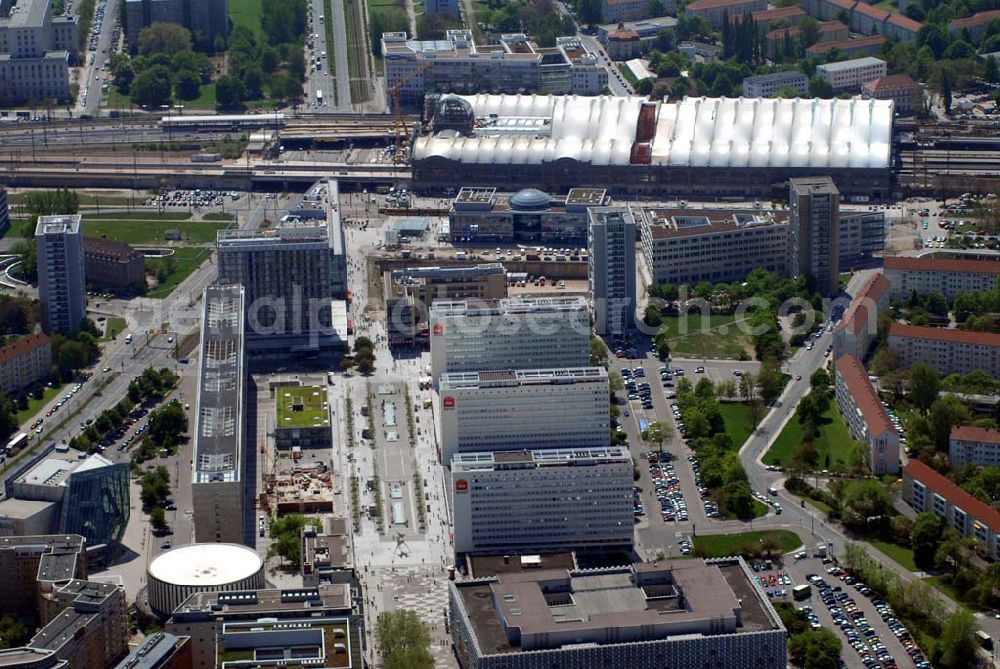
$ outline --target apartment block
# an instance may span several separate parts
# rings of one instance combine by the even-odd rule
[[[930,512],[941,518],[962,536],[973,538],[986,557],[993,561],[1000,559],[1000,512],[963,490],[957,485],[922,462],[913,459],[902,469],[902,498],[917,512]]]
[[[634,520],[632,505],[633,466],[628,450],[621,447],[590,448],[582,446],[558,449],[458,453],[450,460],[454,517],[454,544],[456,553],[533,553],[574,549],[629,550],[633,542]]]
[[[211,45],[217,37],[226,37],[229,31],[228,18],[228,0],[125,0],[124,15],[125,19],[124,30],[128,48],[133,54],[138,49],[141,30],[155,22],[176,23],[190,30],[195,40]]]
[[[33,535],[33,536],[0,537],[0,572],[5,576],[0,581],[0,617],[5,616],[38,621],[39,616],[38,582],[46,583],[48,587],[55,582],[87,578],[86,541],[81,535]]]
[[[884,259],[884,271],[891,284],[891,300],[907,300],[914,291],[920,296],[935,291],[944,295],[951,302],[960,291],[977,292],[989,291],[997,288],[1000,277],[1000,263],[990,260],[972,260],[944,258],[891,256]]]
[[[442,374],[439,384],[441,403],[441,436],[442,462],[447,464],[456,453],[474,451],[496,451],[556,447],[592,447],[608,446],[610,438],[610,419],[607,407],[609,392],[607,372],[598,366],[581,368],[489,371]]]
[[[63,16],[51,16],[51,0],[7,0],[0,3],[0,103],[17,103],[32,100],[66,101],[70,99],[69,78],[69,65],[76,64],[78,53],[77,31],[79,18],[69,13]]]
[[[177,608],[165,625],[165,630],[172,635],[190,637],[192,665],[195,669],[212,669],[223,666],[222,662],[234,660],[238,646],[255,648],[263,638],[270,641],[271,648],[287,645],[272,631],[283,626],[285,630],[310,629],[310,621],[319,622],[327,632],[325,641],[317,635],[314,628],[302,635],[314,642],[313,652],[318,647],[326,646],[327,664],[314,655],[307,655],[304,650],[296,659],[320,667],[364,667],[361,648],[364,625],[363,616],[357,615],[352,598],[352,586],[360,593],[360,584],[355,581],[350,584],[321,585],[307,588],[265,589],[224,592],[199,592],[191,595]],[[255,626],[270,633],[257,637],[243,637],[247,643],[241,645],[233,634],[245,631]],[[344,647],[335,649],[335,643]]]
[[[865,57],[850,60],[818,65],[816,69],[816,74],[832,86],[834,92],[859,91],[864,84],[886,76],[887,72],[887,61],[872,57]]]
[[[425,95],[433,93],[473,94],[483,92],[516,94],[537,93],[560,95],[599,95],[607,84],[608,72],[578,37],[558,37],[556,47],[540,48],[522,33],[504,34],[496,45],[477,44],[470,30],[453,29],[447,31],[445,40],[423,41],[409,38],[405,32],[383,33],[381,38],[386,91],[398,89],[401,104],[412,107],[423,104]]]
[[[1000,431],[992,428],[984,428],[964,425],[952,428],[949,441],[949,455],[951,466],[955,469],[959,469],[969,464],[973,464],[981,466],[1000,466]]]
[[[9,395],[14,395],[46,380],[51,372],[51,339],[42,332],[37,332],[12,342],[0,348],[0,390]]]
[[[601,0],[601,11],[603,21],[609,23],[631,22],[651,18],[650,3],[645,0]],[[669,14],[676,14],[677,6],[676,0],[667,0],[664,4],[664,11]]]
[[[332,311],[334,298],[343,295],[347,288],[342,283],[342,268],[347,263],[338,215],[311,209],[312,217],[303,211],[285,218],[276,227],[260,230],[225,230],[219,232],[217,241],[219,284],[242,285],[245,291],[246,320],[248,343],[254,348],[276,348],[300,350],[343,345],[342,335],[334,325]]]
[[[804,97],[808,92],[808,77],[803,73],[796,71],[786,71],[748,77],[743,79],[742,86],[742,97],[757,98],[770,97],[785,86],[792,86]]]
[[[35,236],[37,255],[38,289],[42,310],[42,323],[44,331],[50,334],[56,333],[73,334],[78,330],[86,314],[86,284],[81,215],[67,216],[40,216],[36,225]]]
[[[125,243],[107,239],[84,236],[83,241],[83,248],[85,275],[89,286],[95,290],[117,293],[131,293],[144,292],[146,279],[145,274],[145,255]]]
[[[993,9],[979,12],[978,12],[969,17],[954,19],[949,24],[949,31],[954,35],[961,35],[966,31],[977,45],[981,40],[991,22],[1000,19],[1000,9]]]
[[[632,669],[703,669],[706,665],[718,669],[786,669],[787,633],[771,603],[756,584],[756,576],[741,558],[668,560],[616,568],[569,571],[565,569],[538,569],[449,584],[450,627],[460,665],[468,669],[603,669],[607,667],[628,667]]]
[[[878,395],[868,378],[867,372],[859,359],[847,353],[836,360],[835,396],[838,408],[847,425],[853,439],[867,446],[868,465],[874,475],[897,474],[899,470],[899,435],[892,424]]]
[[[254,457],[256,448],[244,449],[247,366],[244,345],[244,291],[242,287],[211,285],[205,289],[203,300],[203,318],[200,343],[199,382],[194,429],[194,449],[192,483],[195,541],[199,543],[214,542],[244,544],[244,471],[247,458]]]
[[[790,179],[790,201],[791,219],[789,233],[790,276],[811,275],[815,281],[817,291],[823,296],[836,296],[839,292],[840,226],[839,221],[840,194],[831,177],[800,177]]]
[[[879,316],[889,308],[890,284],[884,274],[878,273],[866,282],[860,291],[854,296],[848,309],[834,331],[834,360],[848,354],[858,360],[864,360],[870,347],[876,336]]]
[[[862,57],[869,57],[877,55],[882,47],[888,40],[884,35],[872,35],[872,36],[849,39],[820,42],[808,47],[806,52],[809,57],[821,56],[835,49],[847,56]]]
[[[786,58],[794,56],[802,34],[801,28],[796,26],[775,29],[767,32],[765,38],[767,53],[770,58],[778,59],[779,55],[785,55]],[[850,35],[849,27],[839,20],[820,22],[818,37],[816,44],[820,44],[848,39]],[[785,54],[790,46],[793,50],[789,56]]]
[[[512,195],[497,193],[495,188],[481,188],[463,187],[453,200],[449,212],[450,238],[452,242],[467,243],[539,244],[582,247],[587,244],[589,219],[588,213],[591,208],[605,206],[611,202],[605,189],[574,188],[563,198],[556,198],[536,189],[524,189]]]
[[[744,14],[763,11],[767,9],[767,0],[696,0],[685,7],[685,16],[704,18],[715,31],[721,29],[727,18],[731,20]]]
[[[880,36],[884,42],[886,38],[907,42],[913,42],[922,24],[909,18],[902,13],[906,4],[905,0],[899,3],[898,11],[892,11],[870,4],[864,0],[805,0],[804,8],[810,15],[822,21],[844,18],[853,32],[871,36]]]
[[[643,255],[648,271],[654,282],[693,285],[701,281],[718,282],[743,281],[749,272],[758,267],[781,274],[788,272],[788,218],[781,213],[744,210],[699,210],[652,208],[637,208],[632,211],[640,229]]]
[[[628,57],[637,57],[645,46],[653,44],[662,30],[676,26],[678,22],[673,16],[661,16],[632,21],[607,23],[598,27],[598,40],[606,45],[613,60],[621,60],[612,53],[613,48],[610,42],[610,38],[613,33],[619,30],[635,34],[639,41],[637,52]],[[672,10],[667,11],[671,13],[676,13]],[[664,4],[669,6],[669,2]]]
[[[769,31],[771,23],[779,21],[789,26],[799,26],[805,19],[808,15],[800,6],[791,6],[789,7],[778,7],[752,13],[752,17],[757,24],[758,30],[765,33]],[[734,20],[739,17],[731,17]]]
[[[622,335],[633,327],[637,302],[636,279],[636,223],[630,209],[610,207],[590,210],[589,255],[589,293],[594,321],[594,331],[601,336]]]
[[[465,301],[437,302],[430,309],[431,364],[435,382],[445,373],[516,369],[542,369],[587,367],[589,363],[590,322],[586,299],[578,297],[518,297],[480,303]]]
[[[1000,338],[998,334],[892,323],[888,335],[888,346],[897,357],[900,367],[906,368],[919,361],[937,369],[942,376],[954,373],[964,374],[978,369],[994,376],[1000,376]]]

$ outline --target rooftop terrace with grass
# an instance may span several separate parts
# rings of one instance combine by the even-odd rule
[[[291,429],[314,428],[329,428],[330,424],[326,389],[318,386],[277,387],[276,408],[276,427]]]

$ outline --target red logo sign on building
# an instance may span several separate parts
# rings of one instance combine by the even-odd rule
[[[455,488],[456,492],[467,492],[468,488],[468,482],[463,479],[458,479],[455,483]]]
[[[455,406],[455,398],[451,396],[445,396],[442,401],[443,401],[443,407],[446,409],[453,409]]]
[[[437,323],[433,325],[432,332],[433,335],[439,335],[443,334],[444,330],[443,326],[441,324]]]

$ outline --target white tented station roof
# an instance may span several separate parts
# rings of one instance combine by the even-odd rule
[[[890,166],[893,103],[889,100],[837,99],[687,98],[676,104],[659,104],[651,152],[651,164],[676,167],[884,169]],[[414,146],[415,159],[437,157],[469,164],[542,164],[566,158],[593,165],[627,165],[631,157],[640,109],[646,99],[638,97],[593,97],[530,95],[479,95],[463,97],[471,104],[478,124],[472,137],[419,137]]]
[[[864,168],[884,168],[889,167],[893,111],[891,100],[866,100],[855,98],[847,100],[744,98],[685,98],[679,104],[661,105],[657,123],[657,135],[652,146],[652,163],[681,167]]]
[[[482,95],[462,96],[471,104],[476,118],[495,123],[496,131],[489,125],[478,128],[474,137],[422,137],[417,139],[413,156],[418,159],[436,156],[465,163],[492,164],[540,164],[567,158],[594,165],[628,165],[640,108],[646,99],[641,97],[518,95]]]

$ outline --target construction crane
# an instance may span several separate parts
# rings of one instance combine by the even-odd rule
[[[395,121],[393,130],[395,135],[395,150],[393,156],[393,164],[405,163],[407,159],[406,152],[410,134],[409,128],[402,113],[400,99],[402,86],[423,73],[433,65],[426,63],[405,76],[394,83],[390,89],[390,93],[394,107]]]

